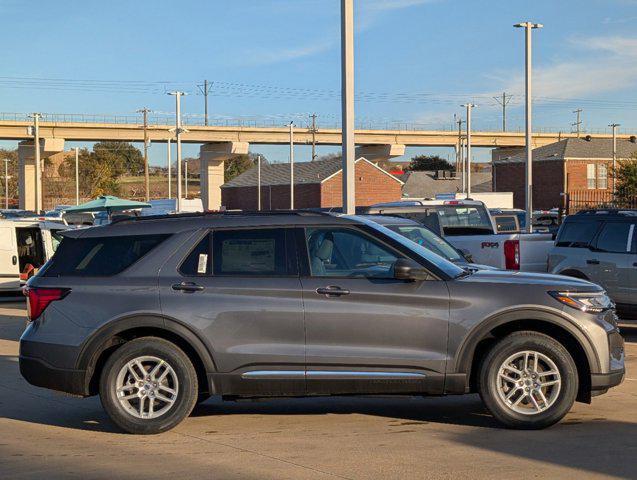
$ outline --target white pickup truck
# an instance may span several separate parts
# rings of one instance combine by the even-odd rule
[[[548,251],[553,245],[552,235],[547,233],[498,233],[492,218],[483,202],[472,200],[406,200],[374,205],[365,209],[365,213],[397,216],[415,220],[429,228],[460,250],[471,255],[473,262],[492,266],[503,269],[536,272],[547,272]]]

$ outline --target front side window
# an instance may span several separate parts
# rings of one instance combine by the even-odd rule
[[[351,277],[374,278],[393,278],[393,265],[399,257],[397,253],[388,247],[353,229],[333,228],[307,228],[306,233],[307,246],[311,275],[319,277]]]
[[[462,262],[464,259],[453,246],[435,234],[430,230],[424,227],[407,225],[389,225],[386,227],[398,233],[419,245],[448,260],[454,262]]]
[[[587,188],[590,189],[596,189],[596,173],[595,164],[587,164]]]
[[[280,276],[286,275],[290,273],[285,229],[258,229],[256,230],[221,230],[213,232],[213,275]]]
[[[600,232],[595,246],[598,251],[613,253],[627,253],[630,249],[630,245],[628,240],[629,236],[630,227],[629,223],[610,222],[605,224]]]

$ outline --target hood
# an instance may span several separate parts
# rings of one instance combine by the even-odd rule
[[[466,282],[473,282],[496,283],[526,285],[541,285],[552,289],[568,291],[602,291],[601,287],[588,281],[566,276],[543,273],[520,272],[507,270],[479,270],[459,280]]]

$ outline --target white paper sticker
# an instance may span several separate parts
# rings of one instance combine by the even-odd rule
[[[203,274],[207,273],[207,264],[208,254],[200,254],[199,257],[198,262],[198,266],[197,271],[199,274]]]

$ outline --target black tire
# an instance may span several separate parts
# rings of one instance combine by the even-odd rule
[[[519,429],[542,429],[559,422],[570,410],[576,398],[578,390],[578,373],[572,357],[563,345],[547,335],[532,331],[521,331],[510,334],[498,341],[487,354],[482,363],[479,372],[479,392],[482,399],[487,408],[497,420],[509,427]],[[511,356],[523,351],[535,351],[548,357],[556,366],[560,374],[561,384],[559,391],[552,405],[545,410],[531,415],[518,412],[508,405],[498,392],[499,371],[504,362]],[[524,392],[521,386],[519,393],[512,398],[511,402]],[[522,402],[531,403],[527,398]],[[542,402],[541,406],[547,405]]]
[[[189,415],[193,409],[198,396],[198,386],[197,375],[192,363],[186,354],[174,344],[161,338],[153,337],[143,337],[131,341],[118,348],[108,359],[101,373],[99,390],[102,404],[108,414],[115,424],[125,431],[134,434],[155,434],[164,432],[173,428]],[[166,412],[155,418],[138,418],[124,408],[117,397],[116,384],[119,373],[128,363],[141,356],[149,356],[159,358],[171,366],[178,383],[176,397],[172,406],[168,408]]]

